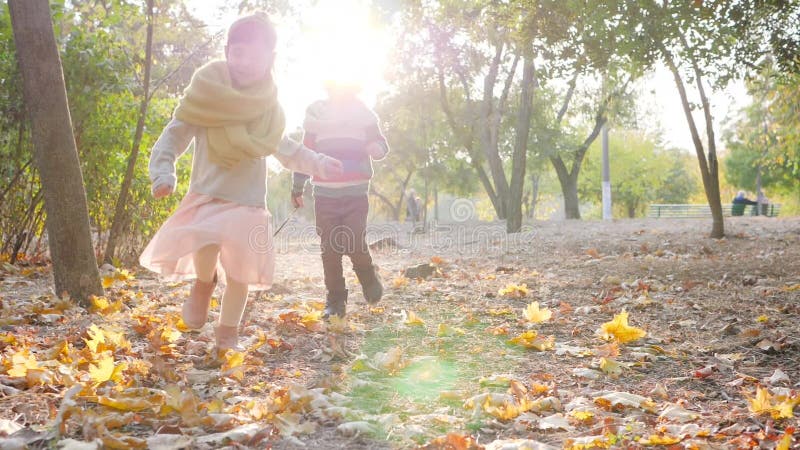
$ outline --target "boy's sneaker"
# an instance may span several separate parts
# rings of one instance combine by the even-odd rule
[[[327,319],[332,316],[336,316],[342,318],[346,315],[346,304],[349,291],[345,290],[341,292],[334,292],[328,291],[326,299],[326,304],[323,315],[323,318]]]
[[[367,302],[371,305],[377,304],[381,300],[383,292],[383,288],[377,268],[374,264],[366,268],[359,268],[355,270],[357,277],[362,287],[364,297]]]

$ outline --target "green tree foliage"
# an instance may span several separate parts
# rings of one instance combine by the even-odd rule
[[[102,2],[51,2],[67,89],[73,126],[86,186],[91,222],[96,234],[102,237],[109,227],[134,136],[141,97],[146,25],[143,1],[114,0]],[[197,67],[212,57],[218,41],[208,34],[202,22],[192,16],[181,0],[161,0],[156,3],[151,100],[141,145],[143,152],[137,163],[129,201],[138,211],[131,219],[121,250],[121,256],[129,258],[135,255],[177,203],[179,196],[158,202],[152,201],[147,168],[149,149],[170,117],[177,98]],[[5,50],[0,57],[0,79],[4,86],[0,99],[3,116],[0,129],[0,155],[14,155],[9,158],[0,158],[1,185],[0,218],[4,235],[0,252],[35,251],[35,236],[41,235],[44,221],[36,173],[30,166],[31,145],[23,116],[18,77],[13,59],[14,44],[10,33],[1,32],[0,44]],[[179,163],[179,194],[187,187],[189,158],[183,158]],[[3,5],[0,11],[0,30],[9,28],[7,7]],[[100,249],[104,244],[101,238],[97,243]]]
[[[656,139],[636,130],[610,131],[609,147],[612,193],[615,215],[626,217],[636,217],[644,214],[649,203],[687,203],[690,196],[698,187],[698,180],[689,169],[691,155],[683,153],[678,150],[663,148]],[[580,196],[585,200],[601,201],[601,147],[599,142],[592,145],[588,151],[583,170],[584,175],[579,184]]]
[[[800,94],[800,76],[794,74],[782,75],[776,71],[777,67],[769,59],[759,74],[748,82],[748,91],[753,99],[753,103],[743,108],[730,128],[730,132],[724,137],[728,151],[724,161],[726,170],[725,175],[727,181],[737,188],[756,191],[760,188],[766,188],[771,192],[800,193],[800,134],[797,129],[800,125],[800,114],[796,100]]]

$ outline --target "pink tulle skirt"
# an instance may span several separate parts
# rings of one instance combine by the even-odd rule
[[[194,252],[208,245],[218,245],[220,249],[217,271],[220,282],[224,284],[229,279],[250,285],[250,290],[264,290],[270,287],[273,279],[275,254],[273,246],[270,213],[265,209],[246,206],[201,194],[188,192],[172,215],[164,223],[140,255],[139,261],[142,266],[161,275],[166,279],[175,281],[196,278],[193,256]]]

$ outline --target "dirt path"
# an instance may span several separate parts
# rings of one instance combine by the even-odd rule
[[[19,424],[33,447],[69,439],[168,448],[267,448],[504,448],[586,448],[677,444],[684,448],[773,448],[800,426],[790,415],[800,397],[800,219],[743,218],[726,222],[727,239],[706,239],[709,223],[698,220],[539,223],[510,239],[497,224],[458,224],[417,236],[388,226],[374,227],[369,238],[395,243],[373,251],[386,285],[386,299],[376,308],[367,308],[351,273],[347,280],[352,292],[347,323],[326,324],[318,318],[324,293],[314,235],[296,225],[281,236],[275,286],[271,292],[251,296],[243,332],[249,352],[217,361],[209,357],[212,334],[210,323],[198,334],[175,332],[179,304],[189,285],[164,285],[143,272],[126,281],[121,275],[108,291],[109,308],[68,309],[46,294],[47,267],[7,268],[2,273],[1,322],[5,331],[2,423],[11,432]],[[630,325],[644,330],[645,336],[627,343],[602,338],[600,328],[625,310]],[[119,369],[119,377],[97,383],[104,349]],[[553,315],[541,323],[531,322],[522,312],[534,302]],[[433,276],[415,279],[402,276],[406,268],[431,263]],[[24,347],[39,364],[28,368],[28,376],[17,376]],[[92,323],[106,332],[106,343],[96,347]],[[77,382],[92,386],[63,401]],[[128,344],[111,344],[114,330],[126,337]],[[147,398],[145,403],[126,402],[130,397]],[[53,435],[53,424],[64,431],[60,438]]]

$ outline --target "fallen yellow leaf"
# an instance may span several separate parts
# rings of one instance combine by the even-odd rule
[[[604,339],[615,339],[621,343],[625,343],[637,340],[645,336],[646,332],[640,328],[634,327],[628,325],[628,314],[625,310],[614,316],[613,320],[605,323],[601,325],[601,334]]]
[[[409,282],[409,279],[405,277],[398,277],[393,280],[393,287],[397,289],[402,288],[408,286]]]
[[[652,435],[645,439],[640,440],[639,443],[643,445],[653,446],[658,445],[672,445],[677,443],[681,441],[681,439],[676,437],[671,436],[664,434],[666,435]]]
[[[572,417],[573,416],[576,420],[584,422],[590,421],[594,416],[594,413],[589,411],[573,411],[569,413]]]
[[[513,403],[509,402],[496,406],[492,405],[490,400],[488,397],[486,401],[483,405],[483,408],[485,412],[501,420],[510,420],[531,409],[536,404],[525,398]]]
[[[540,309],[538,302],[532,302],[523,310],[523,314],[526,319],[531,322],[536,323],[541,323],[550,320],[552,316],[552,312],[549,308]]]
[[[514,314],[512,309],[510,308],[504,308],[498,309],[494,308],[490,308],[488,311],[489,314],[493,316],[512,315]]]
[[[599,365],[601,370],[613,378],[618,377],[622,372],[622,366],[616,361],[612,359],[608,358],[602,357]]]
[[[509,340],[508,342],[522,346],[526,348],[534,349],[540,351],[550,350],[554,348],[554,337],[552,336],[545,337],[539,336],[537,332],[533,330],[529,330]]]
[[[784,434],[781,438],[776,447],[776,450],[788,450],[791,448],[792,440],[792,436],[794,435],[795,429],[794,427],[787,427]]]
[[[320,322],[323,312],[318,310],[313,310],[309,312],[302,315],[301,320],[302,324],[309,325],[314,324]]]
[[[756,395],[754,398],[746,395],[750,404],[748,409],[755,414],[769,413],[775,419],[791,418],[794,417],[793,412],[794,408],[800,403],[800,395],[796,394],[791,396],[773,396],[768,389],[759,386],[756,390]]]
[[[107,381],[111,380],[114,373],[114,359],[110,352],[107,352],[100,357],[96,364],[90,364],[89,369],[89,374],[91,378],[97,385]]]
[[[522,298],[528,296],[528,289],[526,284],[517,285],[515,284],[510,284],[503,288],[498,291],[498,295],[509,298]]]
[[[105,343],[105,335],[102,329],[100,329],[97,325],[93,324],[87,329],[87,333],[91,339],[84,339],[88,347],[92,353],[98,353],[98,345]]]
[[[221,374],[235,379],[241,381],[244,376],[244,370],[243,366],[245,355],[243,352],[230,351],[226,351],[223,356],[224,361],[221,368]]]
[[[406,317],[404,321],[405,324],[408,325],[422,326],[425,324],[423,320],[416,315],[413,311],[408,311],[407,313],[404,309],[403,313],[404,312]]]
[[[35,356],[30,354],[29,348],[23,348],[12,355],[11,362],[13,367],[7,371],[8,375],[12,377],[25,377],[29,369],[37,369],[39,366]]]

